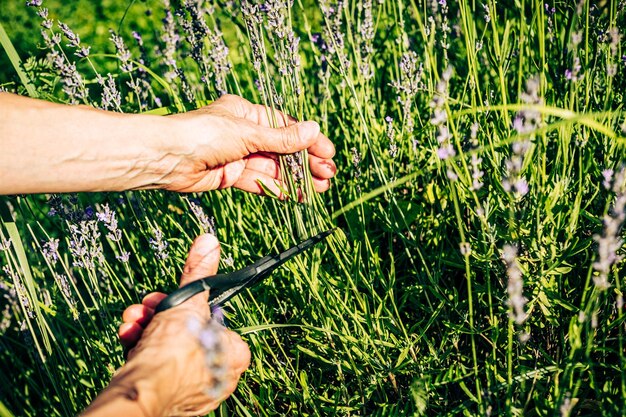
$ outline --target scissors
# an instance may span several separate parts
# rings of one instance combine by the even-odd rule
[[[297,245],[292,247],[281,253],[264,257],[250,265],[234,272],[219,274],[203,278],[192,282],[171,293],[156,306],[155,314],[179,305],[196,295],[204,291],[209,291],[209,306],[219,306],[245,289],[254,286],[270,275],[273,271],[290,259],[310,248],[317,243],[323,240],[335,231],[334,228],[318,234]]]

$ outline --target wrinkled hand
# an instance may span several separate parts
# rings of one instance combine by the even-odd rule
[[[203,292],[179,306],[154,315],[155,306],[167,295],[160,293],[152,293],[146,296],[142,303],[130,306],[123,313],[123,323],[119,329],[120,340],[126,348],[134,346],[129,352],[128,362],[119,372],[123,373],[126,367],[133,369],[157,369],[148,376],[154,379],[158,401],[162,401],[163,415],[202,415],[214,409],[235,390],[240,376],[249,367],[250,355],[248,347],[236,333],[226,329],[220,330],[223,365],[227,370],[224,384],[225,388],[219,397],[211,397],[206,391],[215,381],[205,363],[204,353],[198,342],[197,337],[191,334],[188,328],[190,320],[196,319],[205,322],[209,319],[208,293]],[[190,250],[180,282],[181,287],[194,280],[217,273],[220,254],[219,244],[216,238],[210,235],[202,235],[196,239]]]
[[[307,149],[315,191],[322,192],[327,190],[337,168],[332,160],[335,150],[330,140],[320,132],[319,124],[311,121],[298,122],[291,117],[262,105],[257,105],[235,95],[225,95],[208,106],[191,112],[170,116],[182,124],[177,127],[176,143],[181,143],[186,146],[182,152],[182,160],[178,160],[165,178],[166,189],[182,192],[195,192],[233,187],[256,194],[264,193],[257,181],[261,182],[277,195],[280,195],[280,187],[275,184],[279,177],[278,154],[288,154]],[[273,128],[274,122],[279,127]]]

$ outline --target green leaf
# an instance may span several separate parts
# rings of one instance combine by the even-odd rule
[[[38,94],[34,86],[23,68],[22,62],[2,24],[0,22],[0,44],[3,48],[12,64],[20,79],[27,91],[29,96],[33,98],[38,98]]]

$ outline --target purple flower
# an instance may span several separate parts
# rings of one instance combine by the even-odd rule
[[[122,255],[118,255],[117,254],[116,259],[122,262],[123,263],[127,263],[129,260],[130,256],[130,252],[125,252],[125,251],[120,254]]]
[[[190,207],[194,215],[198,221],[203,231],[210,234],[215,235],[215,222],[213,218],[206,215],[198,202],[190,200]]]
[[[69,43],[67,46],[74,48],[78,48],[80,45],[80,40],[79,36],[72,31],[65,23],[59,21],[58,24],[59,27],[66,37],[68,39]]]
[[[95,220],[80,221],[78,225],[72,224],[69,226],[71,235],[69,249],[74,259],[73,264],[74,266],[87,269],[94,269],[97,264],[104,261],[104,257],[102,251],[102,247],[99,241],[101,235],[99,231]]]
[[[163,232],[157,228],[152,230],[154,238],[151,238],[149,241],[151,247],[155,252],[156,257],[161,260],[167,259],[169,255],[167,249],[169,245],[167,241],[163,239]]]
[[[117,56],[121,63],[120,67],[123,72],[129,72],[133,71],[134,67],[131,61],[131,53],[127,48],[122,37],[118,36],[113,30],[110,30],[110,39],[113,43],[115,47]]]
[[[45,259],[49,262],[54,265],[59,259],[58,246],[59,248],[59,239],[52,238],[46,242],[42,246],[42,252]]]
[[[622,168],[620,171],[613,175],[612,182],[612,189],[616,194],[616,199],[611,211],[604,218],[604,225],[602,235],[595,235],[594,238],[598,245],[598,255],[593,265],[593,269],[598,273],[593,278],[595,286],[600,290],[605,290],[611,287],[608,278],[613,266],[623,258],[617,254],[622,247],[624,243],[620,236],[620,231],[626,219],[626,168]],[[606,176],[604,182],[608,182]]]
[[[122,231],[118,227],[118,223],[115,211],[111,210],[108,204],[104,204],[101,211],[96,214],[97,219],[104,224],[109,231],[106,237],[115,242],[119,242],[122,238]]]
[[[606,169],[602,171],[603,181],[603,185],[607,190],[611,189],[611,186],[613,178],[614,171],[611,169]]]
[[[121,94],[118,89],[113,76],[109,73],[106,80],[98,75],[97,81],[102,87],[101,105],[102,109],[107,110],[116,110],[121,111]]]
[[[524,309],[527,300],[523,295],[523,285],[522,272],[517,261],[518,248],[514,245],[503,245],[502,252],[502,258],[506,266],[508,279],[507,291],[509,297],[508,304],[511,309],[510,313],[510,317],[517,324],[521,326],[528,316]]]

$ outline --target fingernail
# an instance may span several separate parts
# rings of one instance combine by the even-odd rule
[[[312,139],[316,138],[320,132],[320,127],[318,123],[313,121],[306,121],[298,124],[298,132],[300,140],[304,142],[308,142]]]
[[[207,234],[202,236],[201,246],[197,249],[201,252],[202,256],[206,256],[218,249],[219,245],[219,240],[213,235]]]
[[[326,163],[326,168],[330,173],[334,175],[336,172],[336,165],[331,161],[327,162]]]

